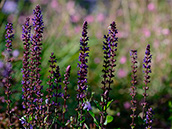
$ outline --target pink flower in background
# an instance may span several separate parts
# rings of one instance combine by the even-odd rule
[[[150,37],[151,33],[146,27],[145,29],[144,27],[143,32],[146,38],[147,36],[147,38]]]
[[[87,23],[92,23],[94,21],[94,17],[91,15],[87,15],[85,19],[85,21],[89,22]]]
[[[45,5],[48,4],[49,0],[41,0],[41,4]]]
[[[126,58],[125,56],[122,56],[120,60],[120,63],[123,64],[125,63],[127,59]]]
[[[7,19],[8,22],[12,22],[14,18],[14,15],[12,14],[10,14]]]
[[[71,21],[75,23],[79,22],[80,18],[80,16],[76,14],[72,16],[71,17]]]
[[[124,103],[124,107],[125,109],[129,109],[131,106],[131,105],[128,101]]]
[[[119,69],[117,75],[119,78],[124,78],[127,74],[127,72],[123,69]]]
[[[103,35],[102,32],[97,32],[96,35],[97,39],[101,39]]]
[[[102,22],[105,18],[104,14],[103,13],[99,13],[97,16],[97,20],[98,22]]]
[[[68,2],[67,3],[66,8],[69,14],[71,15],[75,15],[75,11],[76,13],[75,8],[75,2],[74,1],[70,1]]]
[[[23,24],[25,22],[26,16],[19,16],[18,21],[19,24]]]
[[[168,35],[170,32],[168,28],[166,28],[162,30],[162,34],[164,35]]]
[[[74,29],[76,33],[80,33],[81,29],[81,27],[80,26],[76,26]]]
[[[157,40],[156,39],[153,43],[154,48],[158,48],[159,46],[159,41]]]
[[[53,8],[57,8],[58,7],[58,3],[57,0],[52,0],[51,3],[51,7]]]
[[[116,115],[119,117],[120,116],[120,112],[119,111]]]
[[[154,11],[155,10],[155,6],[154,3],[149,3],[147,7],[149,11]]]
[[[129,34],[127,33],[129,32],[126,32],[122,31],[124,32],[120,31],[120,33],[118,30],[117,37],[122,38],[127,38]]]
[[[96,57],[95,59],[94,57],[94,61],[96,64],[100,63],[101,60],[100,59]]]

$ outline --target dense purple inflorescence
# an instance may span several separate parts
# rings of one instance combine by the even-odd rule
[[[105,127],[104,123],[107,115],[106,109],[107,111],[107,104],[110,100],[109,95],[110,90],[112,90],[111,87],[111,85],[113,82],[112,78],[114,77],[114,73],[115,71],[114,67],[116,66],[115,61],[116,63],[115,55],[116,57],[117,46],[118,42],[117,44],[118,39],[116,35],[118,32],[116,28],[116,26],[115,22],[112,22],[110,25],[109,33],[108,34],[104,36],[105,41],[103,42],[104,58],[103,71],[102,69],[103,75],[103,81],[101,83],[103,84],[102,88],[103,92],[102,97],[103,98],[100,104],[102,107],[101,117],[100,122],[102,127],[100,128],[105,128]]]
[[[77,110],[82,110],[83,106],[82,103],[83,105],[83,100],[86,96],[87,85],[87,81],[88,65],[87,66],[88,61],[87,57],[89,56],[88,50],[89,52],[89,47],[87,47],[88,41],[89,39],[87,35],[87,22],[85,21],[83,25],[82,38],[80,40],[80,48],[79,59],[80,63],[78,63],[79,70],[78,73],[78,83],[77,87],[78,85],[77,92],[78,92],[77,96],[78,102],[79,100],[82,104],[78,107],[79,109]]]
[[[44,28],[41,10],[39,5],[37,5],[35,9],[34,11],[33,9],[34,18],[32,19],[33,23],[34,34],[32,35],[31,36],[30,59],[30,68],[29,66],[30,72],[30,89],[32,93],[30,94],[31,96],[31,109],[30,109],[32,113],[32,118],[33,116],[34,111],[36,115],[35,117],[34,124],[37,122],[38,123],[43,123],[43,112],[42,105],[41,105],[43,101],[42,96],[43,98],[43,94],[41,90],[43,89],[43,86],[41,86],[40,74],[41,68],[40,69],[41,62],[41,58],[42,42],[41,44],[43,29]],[[38,126],[40,126],[39,124]]]
[[[30,81],[29,82],[30,74],[29,76],[30,72],[29,67],[30,63],[29,61],[30,55],[29,57],[30,51],[30,36],[31,26],[29,25],[30,19],[31,18],[26,18],[25,24],[22,27],[23,31],[22,38],[24,47],[23,58],[23,66],[22,71],[23,77],[22,82],[23,88],[22,86],[23,96],[24,101],[22,103],[23,107],[25,110],[25,112],[27,120],[28,120],[28,116],[30,113],[30,104],[31,106],[30,101],[31,87],[29,87]],[[27,127],[29,127],[29,125],[24,125]],[[25,123],[23,124],[27,124],[29,123]]]
[[[79,70],[78,73],[78,78],[77,89],[77,93],[78,107],[76,109],[80,115],[80,120],[81,120],[83,115],[82,115],[84,103],[84,98],[86,98],[87,85],[87,81],[88,65],[87,66],[88,60],[89,54],[88,50],[89,52],[88,42],[89,38],[87,34],[88,34],[87,29],[87,22],[86,20],[83,24],[82,38],[80,40],[80,45],[79,62],[81,63],[78,63]]]
[[[137,76],[136,74],[137,70],[137,65],[136,67],[137,59],[136,61],[137,57],[137,50],[131,50],[131,51],[132,67],[131,65],[132,69],[132,76],[131,74],[132,79],[131,83],[132,85],[130,89],[131,90],[130,94],[132,98],[131,103],[132,106],[131,109],[133,113],[129,116],[132,118],[132,123],[130,125],[132,129],[137,125],[135,124],[134,120],[136,116],[135,114],[136,110],[136,103],[137,101],[135,99],[136,94],[136,90],[137,78],[136,80]]]
[[[148,44],[146,48],[144,60],[143,58],[143,65],[144,71],[143,72],[145,73],[144,78],[144,82],[145,86],[143,87],[144,91],[143,95],[144,99],[142,103],[143,109],[142,114],[143,112],[143,119],[144,117],[144,111],[147,105],[146,98],[148,95],[146,92],[149,88],[148,85],[149,82],[150,84],[150,78],[149,73],[151,73],[151,67],[150,62],[151,64],[152,55],[150,53],[150,45]]]
[[[4,78],[3,78],[2,82],[5,87],[6,88],[5,93],[7,97],[6,101],[7,105],[7,110],[6,114],[7,114],[10,121],[10,123],[9,127],[11,126],[12,122],[12,117],[11,106],[11,102],[10,97],[12,93],[11,90],[11,83],[12,77],[11,79],[12,67],[11,61],[12,55],[12,41],[14,37],[13,31],[13,27],[12,23],[7,23],[6,28],[6,44],[7,56],[5,58],[6,68],[7,68],[5,73],[7,74],[4,74]]]

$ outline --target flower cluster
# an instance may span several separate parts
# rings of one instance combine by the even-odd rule
[[[30,75],[28,74],[30,74],[29,67],[30,64],[29,64],[30,44],[30,36],[31,26],[29,25],[30,19],[31,18],[26,18],[25,24],[22,27],[23,31],[22,38],[24,47],[23,58],[23,67],[22,72],[23,76],[22,83],[23,87],[22,89],[23,93],[23,97],[24,101],[22,103],[24,109],[25,109],[26,118],[28,121],[28,115],[30,114],[29,110],[30,104],[30,94],[31,88],[30,90],[29,83],[30,83],[29,80]],[[26,125],[26,127],[29,127],[29,125]],[[27,122],[26,124],[28,124]]]
[[[12,51],[12,40],[14,37],[13,31],[13,27],[12,23],[7,23],[5,30],[6,28],[6,36],[5,34],[7,41],[6,39],[6,43],[7,51],[10,52]]]
[[[153,117],[154,112],[153,112],[152,108],[148,108],[148,111],[146,113],[146,122],[147,126],[146,129],[152,129]]]
[[[41,86],[40,74],[41,68],[40,69],[41,62],[41,58],[42,42],[41,44],[43,29],[44,28],[42,16],[41,12],[40,7],[38,4],[35,9],[34,11],[33,9],[34,18],[32,19],[33,23],[34,34],[31,37],[31,61],[30,63],[31,77],[30,81],[31,79],[30,85],[32,86],[32,90],[33,90],[36,97],[34,98],[33,102],[35,102],[35,108],[37,113],[35,113],[40,115],[36,116],[37,120],[38,121],[39,121],[43,118],[41,116],[43,111],[42,110],[42,106],[41,106],[43,99],[42,101],[43,93],[41,91],[43,88],[43,86]]]
[[[6,112],[9,118],[10,123],[9,127],[13,126],[12,125],[12,118],[11,103],[10,97],[12,93],[11,90],[11,83],[12,77],[11,79],[12,68],[11,59],[12,55],[11,51],[12,53],[12,40],[14,36],[13,32],[13,28],[12,23],[8,23],[6,26],[6,36],[5,34],[7,41],[6,39],[7,55],[5,58],[6,64],[6,73],[2,81],[2,82],[5,87],[6,88],[5,93],[7,97],[6,101],[7,105],[7,112]]]
[[[136,86],[135,86],[137,83],[137,78],[136,80],[137,76],[136,74],[137,70],[137,65],[136,67],[137,59],[136,61],[137,57],[137,50],[131,50],[131,54],[132,58],[131,56],[132,62],[132,67],[131,65],[132,69],[132,76],[131,74],[132,78],[131,83],[132,85],[130,89],[131,89],[131,93],[130,94],[132,98],[131,102],[132,106],[131,109],[133,113],[131,113],[133,114],[129,116],[132,118],[132,123],[130,124],[131,128],[133,128],[137,125],[134,123],[134,119],[136,116],[135,114],[136,110],[136,102],[135,98],[136,94]]]
[[[65,91],[63,96],[61,97],[64,99],[63,110],[63,114],[62,118],[63,124],[65,121],[65,114],[67,111],[67,103],[66,105],[67,99],[69,99],[70,94],[69,96],[68,92],[68,88],[69,80],[70,75],[71,67],[72,66],[68,65],[65,72],[64,77],[65,77],[63,83],[65,84],[64,91]]]
[[[117,31],[115,22],[112,22],[110,25],[109,33],[106,35],[104,35],[104,37],[105,41],[103,42],[104,58],[103,70],[102,70],[104,74],[103,75],[103,81],[101,83],[103,84],[102,88],[103,92],[102,97],[103,98],[100,104],[102,107],[101,118],[100,122],[103,129],[104,125],[105,119],[107,115],[106,111],[107,109],[107,104],[110,100],[109,95],[110,90],[112,90],[111,87],[111,85],[113,82],[112,78],[114,77],[114,73],[115,71],[114,67],[116,66],[115,61],[116,63],[115,55],[116,57],[117,46],[118,42],[117,44],[118,38],[117,39],[116,34],[118,33]]]
[[[88,65],[87,66],[88,61],[87,57],[89,56],[88,50],[89,52],[89,47],[87,47],[89,38],[87,35],[88,31],[87,33],[87,22],[86,20],[83,24],[82,38],[80,40],[80,45],[79,62],[81,63],[78,63],[79,70],[78,73],[78,77],[77,92],[78,92],[77,96],[78,104],[78,108],[76,109],[81,115],[80,119],[82,119],[82,112],[84,104],[84,98],[86,98],[87,85],[87,81]]]
[[[144,111],[147,105],[146,98],[148,95],[146,92],[149,88],[148,85],[149,82],[150,84],[150,78],[149,73],[151,73],[151,67],[150,62],[151,64],[152,55],[150,53],[150,45],[148,44],[146,48],[144,60],[143,58],[143,65],[144,71],[143,72],[145,73],[144,78],[144,82],[145,86],[143,87],[144,91],[143,95],[144,99],[142,104],[143,108],[143,119],[144,117]]]

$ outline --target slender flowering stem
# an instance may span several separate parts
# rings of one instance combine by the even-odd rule
[[[116,66],[115,61],[116,63],[115,55],[116,57],[117,46],[118,42],[117,44],[118,38],[117,39],[116,34],[118,33],[117,31],[115,22],[112,22],[110,25],[109,34],[108,34],[104,36],[105,42],[103,42],[104,58],[103,70],[102,70],[104,74],[103,75],[103,79],[102,83],[103,85],[102,89],[103,91],[102,98],[103,98],[100,104],[101,104],[102,107],[101,118],[100,117],[101,128],[105,128],[106,126],[104,124],[107,114],[107,104],[110,100],[109,95],[110,90],[112,90],[111,87],[111,85],[113,82],[112,78],[114,77],[114,73],[115,71],[114,67]]]
[[[142,105],[143,106],[142,111],[143,118],[144,120],[144,115],[145,109],[147,105],[146,98],[148,95],[147,93],[146,93],[149,88],[148,85],[149,82],[150,84],[150,78],[149,73],[151,73],[151,67],[150,62],[151,64],[152,55],[150,53],[150,45],[148,44],[146,48],[144,60],[143,58],[143,65],[144,71],[143,72],[145,73],[144,78],[144,82],[145,86],[143,87],[144,91],[143,95],[144,99]]]
[[[42,42],[41,44],[43,29],[44,28],[42,16],[41,12],[40,7],[38,4],[35,9],[34,11],[33,9],[34,18],[32,19],[33,23],[34,33],[32,37],[30,38],[32,39],[31,46],[31,58],[30,56],[31,62],[31,67],[30,65],[31,72],[30,76],[31,76],[30,82],[32,87],[33,93],[36,97],[32,99],[32,103],[35,102],[35,106],[33,103],[32,110],[36,109],[35,115],[36,119],[35,117],[36,122],[33,123],[37,123],[37,126],[41,126],[41,123],[43,123],[43,110],[41,105],[43,100],[42,99],[43,94],[41,90],[43,89],[43,86],[41,86],[40,74],[41,68],[40,69],[41,61],[40,63],[41,58]]]
[[[101,115],[101,117],[100,122],[102,126],[101,128],[104,128],[104,125],[103,125],[105,121],[105,119],[107,115],[106,111],[104,107],[107,105],[107,101],[106,100],[108,99],[107,96],[108,98],[107,94],[108,90],[107,85],[109,80],[108,79],[109,70],[110,60],[110,47],[109,45],[110,39],[109,35],[105,36],[107,35],[104,36],[105,41],[103,42],[104,46],[103,44],[104,56],[104,61],[103,68],[102,72],[104,73],[102,77],[103,77],[103,81],[101,82],[103,85],[102,89],[103,91],[102,97],[103,99],[100,104],[102,107],[102,111],[100,115]]]
[[[61,97],[64,99],[63,110],[62,115],[63,113],[62,117],[62,121],[64,125],[65,123],[65,114],[67,111],[67,104],[66,103],[68,98],[69,100],[68,87],[70,74],[71,66],[69,66],[71,65],[67,66],[66,71],[64,75],[65,78],[63,82],[65,85],[64,90],[65,92],[63,96]],[[65,128],[66,127],[62,128],[65,129]]]
[[[89,47],[87,47],[88,41],[89,39],[87,35],[88,31],[87,33],[87,22],[86,20],[83,24],[82,38],[80,40],[80,48],[79,59],[80,63],[78,63],[78,67],[80,68],[78,72],[78,80],[77,89],[78,95],[77,93],[78,106],[76,110],[77,110],[80,116],[80,122],[82,119],[83,115],[82,111],[83,113],[84,100],[86,97],[87,86],[87,82],[88,64],[87,66],[88,61],[87,57],[89,56],[88,50],[89,52]]]
[[[29,58],[30,50],[29,52],[30,48],[30,36],[31,26],[29,25],[30,19],[31,18],[26,18],[25,24],[22,27],[23,31],[22,38],[24,47],[23,58],[23,65],[22,72],[23,76],[22,83],[23,87],[22,89],[23,93],[23,97],[24,101],[22,103],[23,107],[25,110],[26,118],[28,122],[28,117],[30,113],[29,110],[30,104],[29,100],[30,102],[30,90],[31,90],[29,86],[29,71],[30,73],[29,68],[29,60],[30,56]],[[24,126],[28,128],[29,128],[29,124],[27,123],[23,123],[25,124]]]
[[[55,97],[55,102],[52,102],[52,105],[54,105],[54,110],[56,119],[58,117],[58,113],[60,117],[62,115],[59,113],[60,109],[60,102],[58,102],[58,97],[59,99],[62,95],[61,91],[60,93],[61,86],[60,82],[61,84],[61,80],[60,67],[58,66],[56,66],[56,68],[54,72],[54,79],[55,77],[53,88],[53,97]],[[58,128],[57,123],[56,121],[55,125],[55,129],[57,129]]]
[[[3,80],[2,81],[4,85],[6,88],[5,93],[7,97],[6,104],[7,102],[7,110],[6,115],[7,113],[10,122],[9,127],[10,129],[12,125],[12,113],[11,109],[10,105],[11,107],[11,102],[10,97],[12,93],[11,90],[11,81],[12,77],[11,79],[12,67],[11,63],[12,53],[12,41],[14,37],[13,30],[13,28],[12,23],[8,23],[6,26],[6,36],[5,34],[7,41],[6,39],[6,44],[7,56],[5,58],[7,69],[7,71]]]
[[[131,90],[130,94],[132,98],[131,102],[132,108],[131,106],[132,113],[133,111],[132,115],[129,116],[132,118],[132,123],[130,125],[132,129],[134,129],[136,125],[134,121],[134,120],[136,116],[135,114],[136,110],[136,102],[135,98],[136,94],[136,90],[137,78],[136,80],[137,76],[136,74],[137,70],[137,65],[136,67],[137,59],[136,61],[137,57],[137,50],[131,50],[131,51],[132,67],[131,65],[132,69],[132,73],[131,77],[132,75],[132,79],[131,83],[132,85],[130,89]]]
[[[49,71],[50,75],[48,76],[49,80],[47,84],[49,85],[49,88],[47,88],[48,95],[47,93],[46,98],[46,107],[47,109],[46,114],[47,120],[50,120],[49,119],[49,118],[51,114],[50,109],[52,106],[52,99],[51,101],[52,97],[52,93],[51,95],[54,85],[54,71],[56,70],[54,70],[56,66],[56,64],[55,66],[56,60],[54,54],[55,53],[51,53],[50,60],[49,59],[50,65],[50,70]],[[47,127],[51,124],[48,122],[50,121],[46,121],[47,125]]]

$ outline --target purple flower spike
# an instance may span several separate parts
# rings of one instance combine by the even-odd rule
[[[67,66],[64,76],[65,77],[63,82],[65,85],[64,90],[65,92],[63,96],[61,97],[64,99],[63,110],[63,114],[62,118],[63,124],[65,121],[65,114],[68,110],[67,109],[67,103],[66,105],[67,99],[69,99],[70,94],[69,96],[68,91],[68,87],[70,74],[71,68],[70,64],[69,66]]]
[[[136,94],[136,90],[137,78],[136,80],[137,76],[136,74],[137,70],[137,65],[136,67],[137,59],[136,61],[137,57],[137,50],[131,50],[131,54],[132,58],[131,56],[132,62],[132,67],[131,65],[132,69],[132,77],[131,75],[132,79],[131,84],[132,84],[131,89],[130,87],[131,93],[130,94],[132,98],[131,103],[132,106],[131,109],[133,113],[129,116],[132,118],[132,123],[130,125],[132,129],[134,129],[136,125],[134,122],[134,120],[136,116],[135,114],[136,110],[136,102],[135,98]]]
[[[82,104],[83,102],[83,100],[86,96],[85,91],[86,93],[87,86],[86,81],[87,83],[87,77],[88,69],[87,71],[88,66],[87,64],[88,60],[87,58],[89,55],[88,50],[89,52],[89,47],[87,47],[88,41],[89,39],[87,35],[88,31],[87,33],[87,21],[85,21],[83,25],[82,38],[80,40],[80,48],[79,59],[80,63],[78,63],[79,70],[78,73],[78,90],[77,88],[78,93],[77,98],[79,102],[80,100]],[[81,108],[80,110],[84,107],[79,107]]]
[[[6,39],[6,43],[7,51],[10,52],[12,51],[12,39],[14,38],[13,29],[13,24],[11,23],[7,23],[5,30],[6,28],[6,36],[5,34],[7,41]]]
[[[152,108],[149,108],[147,112],[146,113],[146,125],[147,123],[146,129],[152,129],[153,117],[154,112],[153,112]]]
[[[109,95],[110,90],[112,90],[111,87],[111,85],[113,82],[112,78],[114,77],[115,68],[116,64],[115,65],[116,60],[115,58],[117,50],[117,44],[118,38],[116,37],[117,31],[115,22],[110,23],[109,32],[107,35],[104,35],[105,42],[104,40],[103,44],[104,56],[103,71],[102,69],[103,75],[103,81],[101,83],[103,84],[102,88],[103,92],[102,97],[103,98],[100,104],[102,108],[100,123],[101,123],[101,128],[105,128],[106,125],[104,125],[107,114],[106,110],[107,110],[107,104],[110,100]],[[104,108],[105,106],[106,108]]]
[[[29,97],[28,96],[32,94],[30,90],[26,90],[30,88],[28,84],[29,84],[29,79],[30,75],[28,74],[30,74],[29,65],[30,65],[29,60],[30,56],[29,58],[30,51],[29,53],[30,49],[30,36],[31,26],[29,25],[30,19],[31,18],[26,18],[25,24],[22,26],[23,32],[22,37],[24,49],[23,56],[23,66],[22,71],[23,77],[22,82],[23,88],[22,86],[23,96],[24,101],[22,102],[23,106],[25,109],[26,118],[28,121],[28,117],[31,112],[29,112],[29,108],[30,109],[32,108],[30,103],[31,101]],[[29,127],[30,126],[25,123],[23,123],[23,125],[24,127],[29,128]]]
[[[144,72],[143,70],[144,74],[145,72],[144,79],[145,86],[143,87],[144,91],[143,95],[144,99],[142,104],[143,108],[142,111],[143,109],[142,114],[143,112],[143,119],[144,117],[144,111],[146,107],[147,106],[146,97],[149,95],[145,92],[150,88],[146,85],[148,85],[149,82],[150,84],[150,78],[149,73],[151,73],[151,67],[150,62],[151,64],[152,55],[150,53],[150,45],[148,44],[146,48],[144,60],[143,58],[143,64]]]
[[[80,45],[79,62],[81,63],[78,63],[79,70],[78,72],[78,76],[77,93],[78,107],[76,109],[80,115],[80,118],[78,119],[82,120],[83,115],[82,112],[83,108],[84,98],[86,98],[87,86],[88,88],[87,83],[87,79],[88,67],[87,63],[88,63],[89,52],[87,51],[89,51],[89,47],[87,47],[89,38],[87,34],[88,34],[87,29],[87,22],[86,20],[83,24],[82,33],[82,38],[80,40]]]
[[[34,93],[37,99],[35,103],[36,108],[35,106],[36,111],[35,113],[37,118],[36,122],[38,122],[38,127],[40,126],[41,128],[40,121],[43,121],[43,117],[40,116],[43,115],[43,110],[38,110],[41,108],[42,102],[41,97],[42,99],[43,95],[42,91],[41,91],[43,87],[41,85],[40,75],[41,67],[40,69],[41,62],[41,58],[42,42],[41,44],[42,38],[43,28],[44,28],[42,15],[41,10],[39,5],[37,5],[35,9],[34,11],[33,9],[34,18],[32,19],[33,23],[34,34],[32,35],[31,36],[31,41],[30,64],[30,85],[32,90],[35,89],[33,93]]]
[[[7,107],[7,111],[6,113],[8,116],[10,123],[8,127],[9,127],[9,129],[12,124],[12,118],[11,103],[10,97],[12,93],[11,90],[11,84],[12,76],[11,78],[12,68],[12,63],[11,65],[12,57],[12,41],[14,37],[13,30],[13,28],[12,23],[7,23],[6,28],[6,48],[7,46],[6,51],[7,49],[6,53],[7,53],[5,56],[5,69],[2,74],[5,77],[2,80],[2,82],[4,86],[6,89],[5,88],[5,93],[7,98],[6,99]]]

